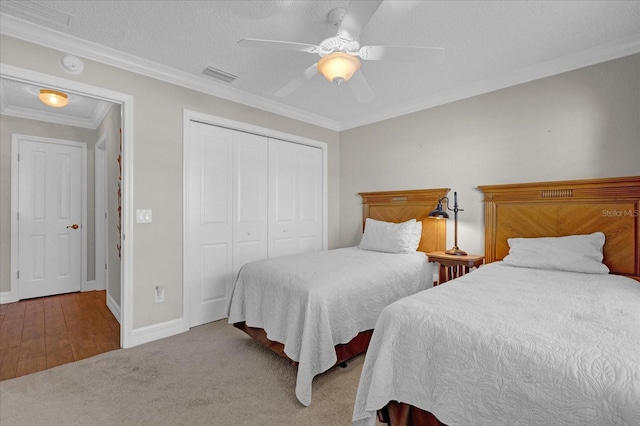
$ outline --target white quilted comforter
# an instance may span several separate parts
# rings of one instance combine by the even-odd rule
[[[448,425],[640,425],[640,283],[621,276],[555,272],[515,267],[495,262],[448,283],[401,300],[387,307],[380,315],[365,360],[352,419],[356,425],[375,425],[375,412],[392,400],[404,402],[433,413],[439,420]]]
[[[381,310],[394,301],[432,286],[435,265],[428,262],[424,253],[394,254],[362,250],[356,247],[345,248],[269,259],[248,263],[241,269],[227,308],[230,324],[245,321],[248,326],[265,329],[268,339],[284,344],[284,350],[288,357],[299,363],[297,373],[296,396],[301,403],[307,406],[311,403],[311,385],[314,376],[331,368],[337,362],[334,345],[347,343],[360,332],[374,328]]]

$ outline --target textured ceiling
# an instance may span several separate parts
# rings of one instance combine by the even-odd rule
[[[326,16],[335,7],[348,7],[349,1],[29,1],[38,14],[11,4],[15,2],[3,0],[0,10],[4,15],[14,17],[124,53],[123,60],[139,66],[145,72],[157,64],[163,75],[174,72],[178,81],[192,80],[195,88],[331,128],[344,129],[455,100],[640,51],[640,1],[384,1],[362,32],[360,38],[361,45],[422,46],[443,47],[446,59],[435,65],[381,61],[363,61],[361,70],[376,96],[371,102],[359,103],[346,83],[340,86],[316,75],[287,97],[276,97],[274,93],[320,59],[316,54],[277,50],[242,48],[236,43],[244,37],[317,44],[336,33],[336,28]],[[234,82],[224,83],[201,74],[206,65],[239,76]],[[16,36],[15,22],[0,29],[3,33]],[[70,52],[79,55],[88,51]]]

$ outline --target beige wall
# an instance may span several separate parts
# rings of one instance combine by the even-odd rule
[[[65,53],[0,35],[0,62],[7,64],[132,95],[134,100],[133,123],[134,151],[133,155],[134,209],[153,209],[153,224],[134,224],[133,275],[133,327],[137,328],[182,318],[182,255],[182,126],[183,108],[267,128],[327,143],[328,149],[328,234],[330,247],[336,247],[339,239],[338,172],[339,168],[338,133],[333,131],[266,112],[88,60],[84,60],[84,72],[78,75],[65,74],[58,64],[59,58]],[[165,286],[165,303],[154,304],[153,292],[156,285]]]
[[[11,156],[12,134],[19,134],[85,143],[87,147],[87,223],[85,229],[87,233],[87,280],[93,280],[95,276],[94,192],[94,148],[97,141],[97,135],[95,130],[77,127],[60,125],[4,115],[0,115],[0,255],[0,292],[11,292],[10,268],[11,264],[11,191]]]
[[[484,253],[484,243],[482,194],[476,189],[478,185],[640,175],[640,54],[581,69],[354,129],[340,133],[340,246],[357,245],[361,234],[361,200],[355,193],[363,191],[448,187],[457,192],[460,208],[458,246],[471,253]],[[453,223],[448,221],[448,249],[453,245]]]

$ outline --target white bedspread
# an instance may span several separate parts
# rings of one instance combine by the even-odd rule
[[[314,376],[329,369],[337,362],[334,345],[347,343],[362,331],[373,329],[380,313],[385,306],[401,298],[432,286],[434,265],[428,262],[424,253],[394,254],[362,250],[355,247],[273,258],[246,264],[240,272],[227,308],[230,323],[245,321],[248,326],[265,329],[268,339],[284,344],[284,350],[288,357],[299,363],[297,375],[296,396],[301,403],[307,406],[311,403],[311,384]]]
[[[365,360],[352,419],[356,425],[375,425],[375,412],[392,400],[404,402],[433,413],[439,420],[449,425],[640,425],[640,283],[621,276],[555,272],[513,267],[495,262],[448,283],[399,301],[387,307],[380,315]]]

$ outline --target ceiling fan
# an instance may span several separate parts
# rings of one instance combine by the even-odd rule
[[[361,60],[384,60],[414,62],[429,62],[434,63],[444,58],[444,49],[431,47],[375,46],[360,46],[359,39],[360,34],[380,6],[383,0],[375,1],[350,1],[346,8],[337,8],[330,11],[328,15],[330,21],[338,27],[337,35],[324,40],[317,45],[284,41],[267,40],[244,38],[237,43],[242,47],[279,49],[317,54],[322,58],[308,68],[300,75],[277,91],[275,95],[281,97],[287,96],[319,72],[328,80],[340,84],[347,82],[359,102],[363,103],[374,99],[374,94],[369,84],[360,70]]]

